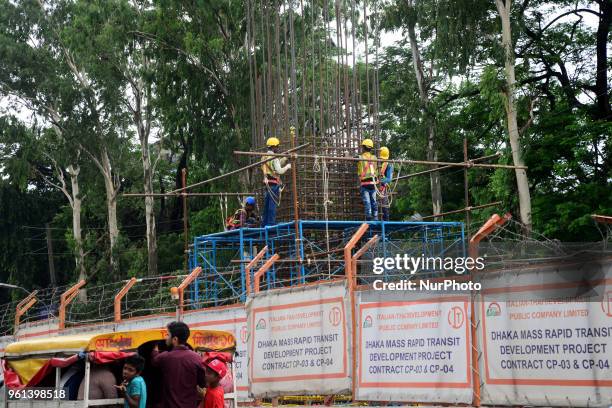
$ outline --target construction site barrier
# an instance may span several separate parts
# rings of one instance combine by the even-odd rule
[[[483,353],[480,369],[482,374],[482,404],[495,404],[565,406],[609,406],[612,401],[612,263],[595,261],[586,265],[580,262],[575,264],[562,263],[550,266],[482,274],[479,279],[483,286],[476,305],[476,316],[478,327],[478,345]],[[511,286],[508,282],[521,282]]]
[[[62,292],[58,327],[36,332],[16,318],[19,337],[71,334],[87,331],[131,330],[145,328],[163,328],[178,317],[194,328],[212,328],[232,332],[237,339],[236,376],[239,400],[292,395],[327,395],[351,393],[354,401],[395,401],[430,404],[565,406],[610,406],[612,398],[612,258],[595,258],[590,254],[573,262],[561,260],[486,271],[459,278],[481,283],[482,291],[435,295],[404,291],[375,291],[368,285],[356,286],[369,270],[364,260],[376,252],[379,236],[366,236],[369,227],[364,223],[344,246],[345,276],[340,279],[259,292],[259,280],[278,259],[277,255],[265,259],[266,247],[248,264],[247,287],[250,294],[246,303],[195,310],[181,301],[181,295],[199,272],[195,270],[174,287],[175,305],[155,315],[124,318],[121,306],[141,282],[132,280],[122,283],[114,296],[114,319],[101,323],[65,326],[66,308],[86,283],[82,282]],[[509,220],[509,216],[494,215],[471,239],[469,252],[472,257],[478,256],[478,243]],[[16,315],[22,317],[37,299],[30,295],[16,306]],[[18,337],[0,338],[0,353],[3,345]]]
[[[283,395],[337,394],[350,391],[350,325],[347,290],[344,280],[337,283],[322,283],[318,285],[270,291],[256,294],[247,302],[247,313],[249,320],[249,369],[250,391],[256,397],[273,397]]]
[[[451,296],[414,295],[408,292],[389,293],[369,290],[357,292],[357,330],[358,346],[356,399],[368,401],[408,401],[432,403],[456,403],[471,404],[473,399],[471,366],[470,301],[469,293]]]

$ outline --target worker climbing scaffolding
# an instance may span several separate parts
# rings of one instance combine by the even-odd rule
[[[364,206],[366,221],[378,220],[377,192],[378,176],[376,157],[372,152],[374,145],[372,140],[367,138],[362,141],[362,153],[359,157],[365,160],[357,162],[357,172],[359,176],[360,184],[360,192]]]
[[[389,199],[390,187],[393,175],[393,164],[385,161],[381,164],[380,171],[380,181],[379,194],[381,199],[382,219],[384,221],[389,221],[390,213],[390,201]],[[380,147],[380,158],[387,160],[389,159],[390,152],[387,147]]]
[[[266,187],[264,202],[264,210],[262,226],[276,225],[276,210],[280,202],[281,193],[283,189],[283,185],[280,176],[287,172],[291,168],[291,164],[285,164],[288,158],[275,158],[266,155],[264,159],[272,159],[262,164],[262,169],[264,177],[264,183]],[[268,154],[275,154],[279,152],[280,140],[274,136],[267,139]]]

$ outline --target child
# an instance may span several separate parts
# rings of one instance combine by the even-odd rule
[[[225,363],[219,359],[214,358],[204,363],[205,367],[206,391],[204,397],[204,408],[224,408],[224,392],[223,387],[219,386],[220,381],[227,373],[227,367]]]
[[[120,395],[124,398],[124,408],[146,408],[147,394],[145,382],[140,375],[143,369],[144,369],[145,361],[143,357],[137,354],[125,358],[123,369],[123,381],[121,385],[115,386],[118,390]]]

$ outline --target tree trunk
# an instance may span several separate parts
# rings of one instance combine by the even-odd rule
[[[433,214],[438,214],[442,213],[442,194],[441,187],[440,172],[430,172],[430,182]],[[428,138],[427,161],[438,161],[438,156],[437,151],[435,148],[435,132],[433,119],[430,119],[428,126]],[[435,217],[436,221],[439,217]]]
[[[155,209],[153,196],[147,195],[149,196],[145,196],[145,207],[147,244],[148,248],[148,274],[151,276],[156,276],[158,271],[156,228]],[[140,138],[141,144],[142,160],[143,164],[144,186],[144,190],[145,194],[153,194],[153,188],[151,162],[149,153],[148,138],[146,135],[142,134]]]
[[[435,119],[429,111],[429,101],[422,62],[418,45],[415,29],[416,19],[410,18],[408,24],[408,31],[412,54],[413,66],[417,82],[423,116],[427,126],[427,159],[435,162],[438,158],[436,145],[435,128]],[[442,211],[442,197],[440,177],[440,172],[430,172],[430,182],[433,214],[440,214]],[[407,1],[409,9],[413,7],[411,0]]]
[[[517,114],[515,96],[515,85],[514,52],[511,33],[510,13],[511,11],[511,0],[495,0],[502,24],[502,43],[505,53],[506,91],[506,103],[505,107],[507,115],[507,122],[509,139],[512,151],[513,162],[515,166],[524,166],[517,122]],[[524,169],[516,169],[515,172],[518,191],[521,223],[523,223],[527,233],[532,230],[531,209],[531,201],[527,174]]]
[[[70,165],[67,169],[68,174],[70,175],[72,196],[72,213],[73,235],[75,243],[75,259],[76,269],[78,272],[78,281],[87,280],[84,258],[85,257],[83,244],[81,222],[81,216],[82,200],[80,196],[80,188],[78,178],[80,170],[79,166]],[[87,293],[86,288],[82,288],[79,292],[79,300],[83,302],[87,302]]]
[[[599,117],[608,121],[612,120],[612,112],[610,104],[607,75],[608,67],[607,46],[608,48],[608,36],[612,22],[612,2],[609,0],[603,0],[599,2],[600,6],[600,15],[597,33],[596,49],[597,59],[596,91],[597,95],[596,98]]]
[[[118,277],[119,268],[118,259],[116,252],[116,247],[119,236],[119,232],[117,218],[117,195],[119,188],[118,181],[116,182],[113,174],[109,156],[106,147],[103,147],[101,153],[101,163],[106,195],[108,224],[110,247],[110,265],[111,273],[116,277]]]

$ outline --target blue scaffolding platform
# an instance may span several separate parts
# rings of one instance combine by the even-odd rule
[[[189,253],[189,268],[202,267],[202,272],[189,289],[190,307],[196,308],[211,305],[220,305],[246,301],[247,292],[245,266],[262,249],[267,246],[267,252],[262,262],[275,254],[280,254],[280,260],[266,273],[263,285],[268,289],[290,286],[334,278],[344,274],[344,264],[342,248],[364,221],[338,221],[298,220],[296,237],[295,222],[288,222],[262,228],[245,228],[195,237]],[[369,257],[392,257],[397,254],[430,257],[465,256],[466,250],[464,230],[464,224],[459,222],[391,222],[373,221],[368,223],[370,227],[362,239],[366,240],[378,233],[380,241],[370,252]],[[258,265],[251,273],[257,271]]]

